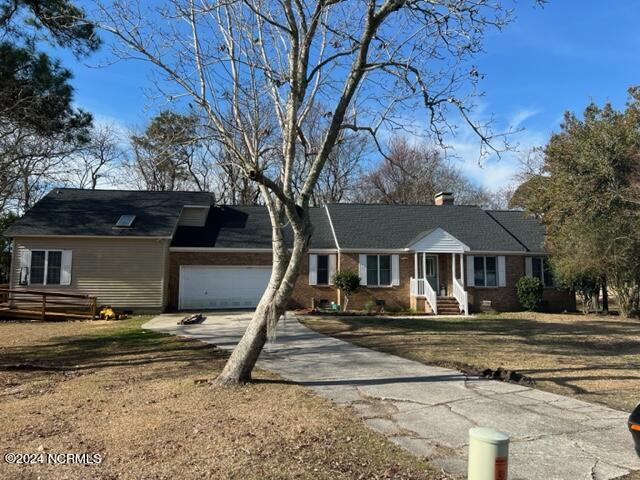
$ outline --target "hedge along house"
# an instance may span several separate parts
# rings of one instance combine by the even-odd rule
[[[99,303],[140,310],[185,310],[250,308],[257,306],[271,273],[271,224],[264,206],[218,206],[208,193],[104,191],[55,189],[4,233],[13,240],[11,288],[34,288],[95,295]],[[309,253],[305,259],[291,299],[291,308],[306,307],[322,301],[341,303],[341,293],[330,284],[335,271],[348,269],[358,272],[363,286],[349,301],[352,309],[383,301],[387,309],[412,309],[435,313],[464,313],[480,310],[484,305],[499,310],[519,309],[515,284],[524,275],[539,277],[545,283],[544,304],[550,310],[575,309],[575,296],[555,287],[543,247],[544,232],[539,223],[517,211],[492,211],[473,206],[455,205],[451,194],[438,194],[435,205],[384,205],[334,204],[311,209],[313,232]]]

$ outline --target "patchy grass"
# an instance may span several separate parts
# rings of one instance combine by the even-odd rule
[[[498,367],[517,371],[533,378],[537,388],[628,411],[632,410],[640,399],[640,322],[612,317],[585,316],[570,314],[522,313],[483,315],[471,318],[403,318],[348,317],[342,318],[318,317],[302,317],[303,322],[310,328],[356,344],[429,364],[458,368],[465,366],[494,369]]]
[[[143,479],[270,478],[368,478],[437,479],[444,477],[430,470],[427,463],[410,455],[368,429],[352,414],[314,395],[306,388],[284,382],[265,372],[256,372],[256,383],[244,386],[215,388],[205,384],[195,384],[193,379],[212,375],[221,369],[227,357],[226,353],[212,346],[195,341],[143,331],[139,326],[148,319],[139,317],[120,322],[0,323],[0,443],[3,455],[8,452],[99,453],[103,458],[102,464],[88,466],[10,465],[0,460],[0,478],[24,479],[41,478]]]

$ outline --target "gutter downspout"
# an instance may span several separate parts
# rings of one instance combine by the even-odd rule
[[[327,203],[324,206],[325,210],[330,226],[334,240],[337,251],[336,271],[340,271],[341,265],[341,251],[338,240],[332,220],[330,214]],[[340,290],[337,290],[337,301],[338,305],[341,305],[341,294]]]

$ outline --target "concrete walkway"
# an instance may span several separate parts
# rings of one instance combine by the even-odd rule
[[[339,404],[352,406],[370,427],[417,455],[430,458],[433,463],[451,474],[466,475],[466,459],[469,427],[484,426],[500,429],[511,435],[509,474],[511,480],[547,480],[614,479],[640,467],[626,423],[627,413],[526,387],[490,380],[471,378],[453,370],[430,366],[353,345],[312,331],[290,316],[278,326],[278,342],[266,346],[258,365],[289,380],[309,386],[319,394]],[[160,315],[143,326],[148,329],[196,338],[226,349],[232,349],[243,333],[250,318],[249,313],[209,313],[206,321],[201,325],[179,326],[175,324],[184,314]]]

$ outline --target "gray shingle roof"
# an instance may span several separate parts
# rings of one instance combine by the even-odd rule
[[[333,204],[328,206],[340,247],[344,249],[392,249],[405,248],[419,235],[430,230],[440,227],[452,235],[475,251],[508,251],[521,252],[526,251],[525,247],[512,236],[497,222],[481,208],[474,206],[452,205],[396,205],[364,204]]]
[[[213,194],[196,192],[155,192],[137,191],[91,190],[56,188],[50,192],[4,232],[4,236],[55,235],[110,236],[164,236],[168,237],[172,235],[181,211],[184,205],[211,205],[214,200]],[[113,228],[119,217],[125,214],[137,215],[132,228],[120,229]]]
[[[170,236],[174,234],[172,246],[234,248],[271,248],[271,224],[266,208],[259,206],[212,206],[205,227],[176,226],[183,205],[213,205],[213,194],[196,192],[157,192],[63,189],[54,189],[15,223],[4,232],[4,236],[57,235],[107,236]],[[485,210],[475,206],[443,205],[332,204],[328,207],[340,248],[349,250],[368,249],[404,249],[421,234],[440,227],[470,247],[472,251],[543,252],[544,230],[537,220],[523,217],[522,212]],[[313,232],[310,247],[317,249],[331,249],[336,248],[330,221],[323,206],[310,209]],[[131,229],[113,229],[120,215],[136,214],[136,220]],[[291,245],[291,229],[285,226],[284,230],[286,243]]]
[[[205,227],[190,227],[180,226],[177,230],[171,246],[178,247],[259,248],[271,249],[271,224],[266,208],[261,206],[220,206],[211,209]],[[310,215],[314,230],[310,244],[311,248],[328,249],[335,249],[335,244],[324,208],[310,208]],[[286,243],[291,246],[292,240],[291,229],[285,227],[284,234]]]
[[[498,222],[513,235],[532,252],[545,252],[544,244],[545,230],[538,220],[530,216],[527,216],[523,211],[505,210],[488,210],[487,213],[493,217]]]

